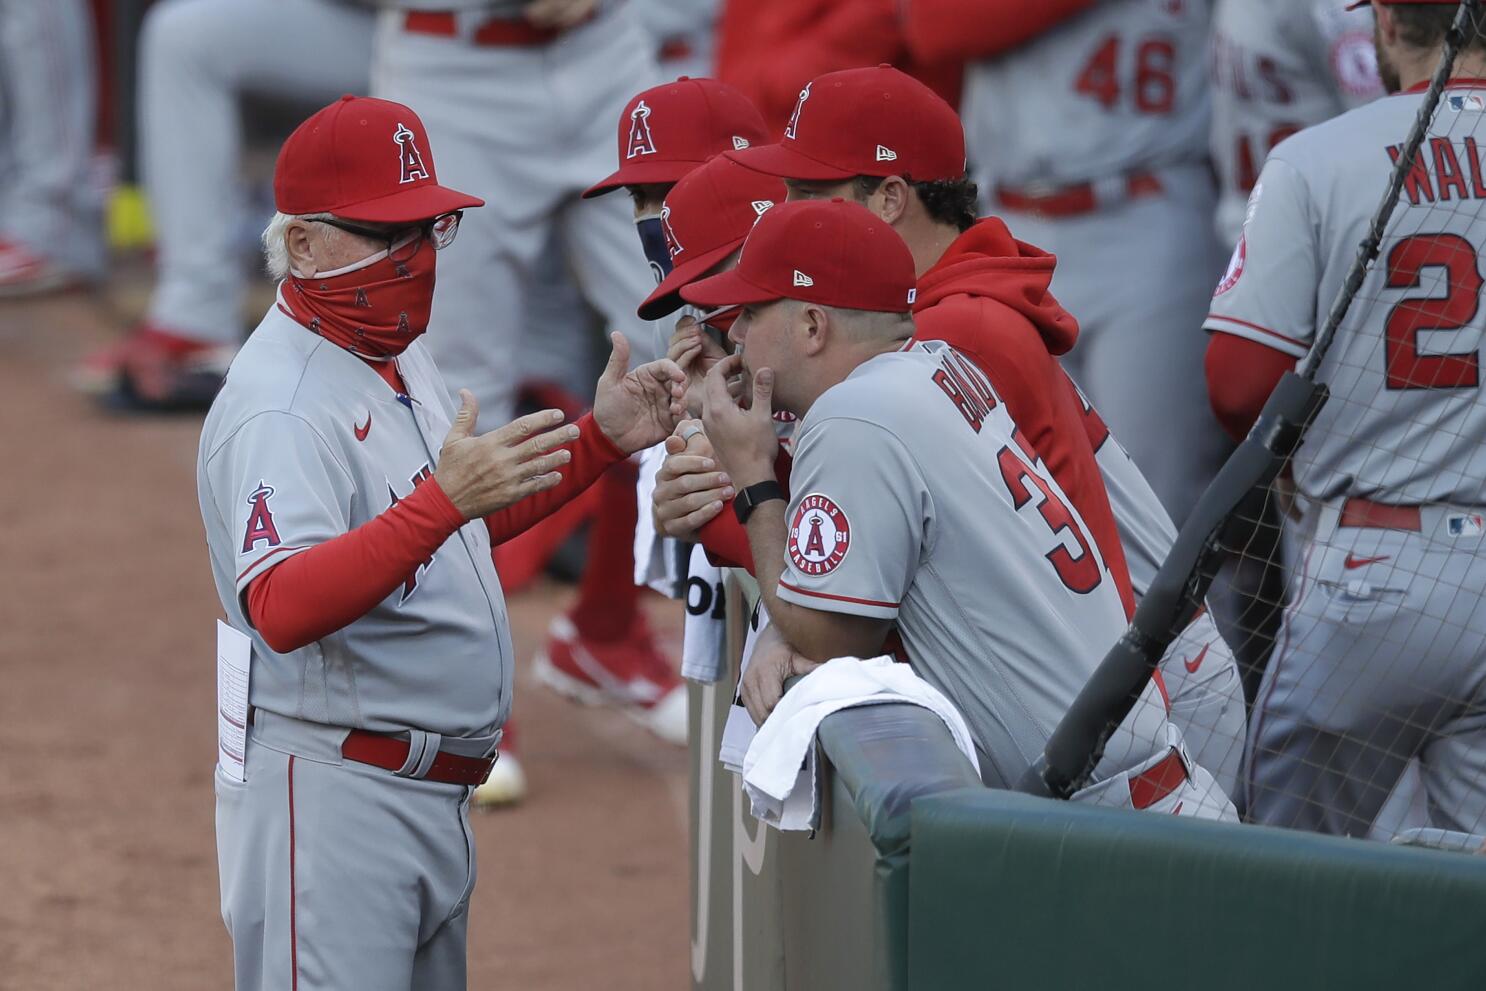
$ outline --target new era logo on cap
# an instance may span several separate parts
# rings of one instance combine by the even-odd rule
[[[734,150],[742,150],[750,147],[750,143],[748,139],[734,134],[731,138]]]
[[[750,204],[756,215],[761,215],[768,209],[774,205],[774,202],[769,200],[755,200]]]
[[[814,285],[814,280],[797,269],[793,273],[793,285],[797,287],[809,287]]]
[[[876,147],[876,161],[880,162],[889,161],[894,161],[898,159],[897,153],[878,143]]]

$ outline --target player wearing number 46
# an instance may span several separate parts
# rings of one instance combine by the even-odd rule
[[[1023,772],[1127,620],[1113,581],[1075,591],[1061,577],[1048,551],[1062,544],[1059,530],[1076,531],[1099,574],[1105,568],[1081,518],[1027,443],[986,377],[969,359],[943,343],[914,344],[910,310],[916,289],[913,255],[891,226],[856,204],[833,201],[785,203],[763,213],[744,244],[736,268],[682,287],[682,297],[697,306],[743,306],[730,334],[741,350],[715,364],[703,384],[704,424],[717,456],[752,507],[745,519],[757,577],[772,623],[763,637],[780,637],[811,663],[839,655],[874,656],[895,624],[914,668],[955,702],[972,728],[987,783],[1006,787]],[[1207,772],[1187,757],[1179,731],[1167,720],[1159,679],[1154,678],[1110,744],[1082,801],[1197,816],[1233,818],[1232,807]],[[775,481],[775,408],[800,417],[787,507]],[[785,672],[757,660],[745,681],[745,701],[756,718],[777,700]],[[741,371],[751,403],[745,409],[730,394],[728,379]]]
[[[1183,521],[1225,454],[1225,444],[1207,409],[1201,376],[1202,348],[1190,332],[1204,315],[1211,285],[1221,272],[1223,248],[1212,232],[1215,193],[1208,153],[1210,115],[1209,42],[1212,0],[906,0],[902,4],[910,48],[923,60],[961,59],[968,63],[961,107],[971,161],[987,207],[1020,238],[1059,257],[1052,291],[1079,320],[1084,334],[1064,363],[1134,459],[1177,522]]]
[[[619,334],[589,415],[567,426],[556,409],[535,413],[476,437],[477,404],[468,390],[457,413],[424,344],[439,258],[457,234],[461,212],[482,201],[439,184],[424,125],[408,106],[347,96],[312,116],[286,141],[275,170],[276,215],[263,236],[269,270],[281,278],[277,300],[236,357],[203,427],[197,485],[216,587],[229,624],[252,639],[244,780],[216,775],[218,852],[223,916],[233,940],[237,988],[459,989],[465,987],[465,945],[475,860],[467,814],[470,795],[491,770],[513,697],[513,649],[491,548],[552,512],[629,454],[658,442],[673,429],[685,376],[665,359],[625,373],[629,348]]]
[[[1482,286],[1479,253],[1486,240],[1486,193],[1478,144],[1486,118],[1486,36],[1470,32],[1372,266],[1317,373],[1332,395],[1291,462],[1301,515],[1301,564],[1281,633],[1253,710],[1247,761],[1249,816],[1260,822],[1365,836],[1408,761],[1418,757],[1433,826],[1475,832],[1486,819],[1486,711],[1479,700],[1486,621],[1486,565],[1482,519],[1486,498],[1486,406],[1481,402]],[[1458,4],[1378,0],[1372,5],[1382,81],[1392,95],[1302,132],[1278,145],[1262,170],[1233,259],[1210,307],[1208,377],[1215,409],[1235,434],[1247,430],[1276,381],[1306,355],[1351,267],[1427,89]]]

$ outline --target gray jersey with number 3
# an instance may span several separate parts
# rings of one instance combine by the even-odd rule
[[[1046,468],[1023,451],[1008,413],[979,369],[941,341],[869,360],[818,400],[797,430],[786,560],[779,591],[781,599],[813,609],[894,620],[916,670],[948,696],[965,716],[984,756],[982,773],[991,784],[1014,781],[1031,761],[1126,623],[1120,599],[1087,529]],[[1147,760],[1166,746],[1167,730],[1162,699],[1153,684],[1107,749],[1099,778]]]
[[[1319,371],[1333,394],[1294,459],[1294,476],[1302,494],[1323,500],[1350,494],[1388,503],[1445,502],[1468,505],[1486,504],[1486,406],[1480,399],[1480,351],[1486,314],[1477,304],[1483,284],[1478,253],[1486,242],[1486,167],[1476,135],[1486,135],[1486,86],[1464,82],[1448,88],[1383,240],[1380,257],[1367,275]],[[1204,326],[1208,329],[1253,340],[1297,358],[1304,356],[1345,280],[1393,168],[1393,155],[1405,141],[1423,99],[1414,91],[1382,99],[1290,137],[1272,152],[1254,191],[1242,235]]]

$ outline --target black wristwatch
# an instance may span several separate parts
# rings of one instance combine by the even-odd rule
[[[745,524],[756,508],[762,503],[773,500],[785,500],[786,496],[782,487],[776,480],[768,480],[747,487],[738,492],[734,500],[733,509],[740,524]]]

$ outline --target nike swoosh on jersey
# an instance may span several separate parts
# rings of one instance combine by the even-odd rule
[[[1388,560],[1392,557],[1387,555],[1365,558],[1359,558],[1355,557],[1349,553],[1344,562],[1344,568],[1350,570],[1376,563]]]
[[[1189,674],[1195,674],[1200,667],[1212,643],[1207,643],[1203,648],[1196,656],[1189,661],[1184,659],[1184,666]]]
[[[371,414],[369,410],[366,422],[362,425],[353,425],[354,431],[356,438],[359,442],[364,441],[369,433],[371,422]]]

